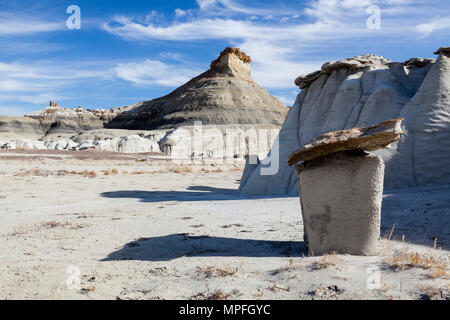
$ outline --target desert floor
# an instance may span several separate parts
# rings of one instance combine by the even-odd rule
[[[330,254],[325,256],[309,257],[303,253],[302,222],[298,197],[258,198],[243,198],[236,195],[244,163],[189,165],[185,163],[173,164],[154,155],[131,155],[83,152],[0,151],[0,299],[293,299],[449,299],[450,201],[450,186],[385,191],[383,203],[380,256],[368,257]]]

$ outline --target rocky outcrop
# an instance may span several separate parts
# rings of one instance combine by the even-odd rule
[[[257,125],[207,125],[198,127],[192,126],[183,126],[167,131],[166,135],[158,142],[163,153],[176,158],[202,157],[207,158],[244,158],[254,154],[261,156],[266,155],[280,130],[279,126]]]
[[[279,135],[279,171],[274,175],[261,175],[261,170],[271,164],[247,165],[241,180],[240,193],[244,195],[298,194],[295,170],[286,163],[288,156],[311,139],[327,132],[352,128],[370,126],[386,120],[400,117],[405,118],[402,127],[405,135],[388,150],[380,150],[374,152],[382,157],[386,165],[385,184],[386,188],[407,187],[421,185],[450,183],[450,55],[445,47],[435,52],[440,55],[436,61],[429,59],[411,59],[403,63],[395,62],[371,55],[366,55],[325,64],[320,71],[297,79],[296,84],[303,88],[287,116]]]
[[[237,48],[226,48],[218,58],[211,63],[210,69],[191,80],[164,97],[148,101],[143,101],[132,106],[129,111],[123,112],[106,125],[108,128],[139,129],[163,129],[193,125],[195,121],[201,121],[205,125],[256,124],[281,125],[285,118],[288,108],[251,79],[250,58]]]
[[[385,148],[399,139],[402,132],[400,126],[402,119],[392,119],[373,126],[329,132],[311,140],[300,149],[291,154],[288,159],[288,164],[293,165],[302,161],[296,168],[301,207],[304,225],[304,238],[306,247],[311,254],[320,254],[334,251],[342,253],[365,255],[376,255],[378,250],[378,241],[380,233],[381,206],[383,191],[384,164],[381,157],[365,152]]]
[[[17,139],[38,139],[42,137],[45,133],[45,127],[38,121],[33,119],[21,117],[16,117],[0,116],[0,140]]]
[[[310,254],[314,255],[334,252],[358,255],[376,255],[378,251],[378,241],[380,234],[380,225],[383,184],[384,164],[381,157],[361,151],[344,151],[330,154],[326,156],[308,161],[297,167],[298,183],[303,221],[305,246]]]
[[[103,128],[105,124],[109,122],[119,114],[127,109],[127,107],[119,108],[113,108],[108,110],[102,109],[91,110],[78,107],[73,109],[61,108],[57,102],[50,101],[50,106],[42,110],[31,113],[25,115],[26,118],[30,118],[39,121],[41,127],[45,135],[49,136],[51,135],[68,137],[72,135],[80,133],[84,131]]]

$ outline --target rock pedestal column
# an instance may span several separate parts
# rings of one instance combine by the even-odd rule
[[[292,154],[288,159],[288,164],[292,165],[302,161],[296,168],[304,228],[304,240],[309,253],[315,255],[335,251],[339,253],[345,253],[357,255],[376,255],[378,251],[378,242],[380,234],[380,225],[384,172],[384,163],[381,157],[364,151],[388,147],[393,142],[398,140],[402,131],[400,127],[402,119],[393,119],[381,123],[375,126],[336,131],[325,134],[314,139]]]
[[[380,234],[380,220],[383,189],[384,163],[381,157],[361,151],[344,151],[306,162],[296,167],[299,187],[301,205],[304,227],[304,240],[310,254],[321,254],[333,251],[358,255],[376,255],[378,251],[378,241]]]

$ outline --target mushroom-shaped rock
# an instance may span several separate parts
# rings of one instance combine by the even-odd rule
[[[401,132],[400,126],[402,119],[393,119],[381,123],[377,125],[363,128],[355,128],[327,133],[309,142],[301,149],[290,156],[288,161],[290,165],[303,161],[296,169],[304,227],[304,240],[309,253],[318,254],[334,251],[344,253],[360,255],[376,255],[378,251],[378,241],[380,233],[380,222],[384,172],[384,163],[381,157],[365,152],[386,147],[393,142],[399,139]]]
[[[442,53],[446,53],[449,54],[450,52],[450,47],[443,47],[439,48],[436,52],[433,53],[437,55],[438,55]]]
[[[291,154],[287,160],[289,165],[293,165],[299,161],[306,161],[341,151],[352,150],[363,150],[370,151],[384,148],[397,141],[402,133],[401,127],[402,117],[396,119],[388,120],[376,125],[362,128],[353,128],[346,130],[340,130],[327,133],[313,139],[304,145],[303,148]]]

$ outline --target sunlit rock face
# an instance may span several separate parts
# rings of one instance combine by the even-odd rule
[[[148,101],[143,101],[132,106],[130,110],[122,113],[106,125],[110,128],[137,129],[158,129],[192,125],[196,121],[200,121],[205,125],[254,124],[281,125],[285,118],[288,108],[259,85],[252,79],[250,65],[251,59],[237,48],[226,48],[217,59],[211,62],[210,69],[191,80],[164,97]]]
[[[400,117],[404,119],[401,127],[405,133],[400,140],[389,149],[374,152],[382,157],[386,165],[384,182],[386,188],[395,188],[434,184],[445,184],[450,182],[450,54],[448,48],[444,47],[435,52],[439,55],[436,61],[432,59],[413,58],[403,63],[391,61],[375,55],[365,55],[324,64],[321,70],[308,75],[301,76],[294,81],[302,90],[288,114],[279,135],[279,171],[274,175],[260,175],[263,164],[247,165],[241,181],[240,191],[241,195],[298,195],[297,180],[294,168],[288,166],[286,161],[289,155],[300,148],[312,138],[331,131],[374,125],[386,120]]]

